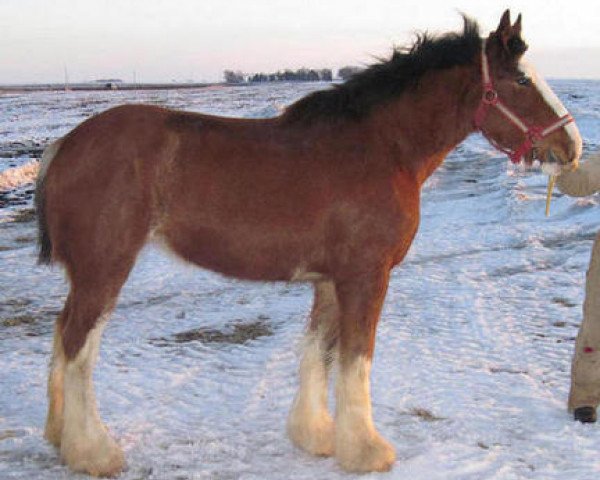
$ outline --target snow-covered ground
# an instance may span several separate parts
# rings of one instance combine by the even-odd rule
[[[570,361],[581,313],[585,272],[594,235],[599,228],[598,196],[577,200],[555,193],[550,219],[544,218],[545,178],[541,173],[516,169],[475,135],[452,154],[424,187],[421,229],[404,263],[394,271],[378,334],[372,381],[375,423],[397,449],[398,460],[392,472],[357,477],[343,473],[332,459],[314,458],[294,448],[285,436],[285,418],[296,388],[300,341],[311,303],[311,288],[303,285],[246,283],[227,279],[177,261],[151,246],[144,250],[120,298],[120,302],[105,333],[95,378],[101,414],[126,452],[128,467],[122,479],[333,479],[360,478],[428,480],[467,479],[588,479],[600,476],[600,426],[575,423],[566,411]],[[35,266],[35,225],[31,209],[31,188],[23,187],[0,201],[0,282],[0,479],[80,479],[61,466],[56,452],[41,439],[46,410],[45,386],[53,323],[68,290],[60,270]],[[36,93],[0,97],[0,171],[24,164],[39,154],[41,146],[64,133],[90,115],[120,103],[137,101],[234,116],[267,116],[319,85],[302,84],[151,92]],[[588,152],[600,145],[600,82],[552,82],[577,120]]]

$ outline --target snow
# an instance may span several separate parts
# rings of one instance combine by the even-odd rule
[[[598,222],[598,196],[576,200],[555,192],[549,219],[544,218],[546,177],[538,171],[526,172],[511,166],[479,136],[472,136],[452,154],[424,187],[421,228],[405,262],[394,271],[378,333],[372,380],[374,423],[397,448],[398,460],[390,473],[356,476],[343,473],[333,459],[314,458],[294,448],[285,435],[285,420],[296,388],[300,341],[311,303],[311,288],[305,285],[248,283],[230,280],[186,264],[150,245],[142,252],[105,334],[95,377],[100,413],[126,452],[128,466],[122,479],[395,479],[590,479],[600,474],[600,426],[576,424],[566,410],[571,356],[581,314],[585,273]],[[45,387],[53,323],[68,291],[61,270],[35,266],[35,229],[28,196],[25,204],[0,208],[0,479],[65,479],[86,477],[71,474],[42,437],[46,410]],[[39,93],[0,97],[0,149],[10,145],[44,143],[60,136],[88,116],[117,104],[134,101],[234,116],[258,117],[276,115],[279,108],[321,85],[289,84],[250,87],[148,92]],[[597,149],[600,142],[600,82],[564,81],[551,83],[578,122],[586,151]],[[25,153],[1,159],[0,171],[26,164],[33,155]]]

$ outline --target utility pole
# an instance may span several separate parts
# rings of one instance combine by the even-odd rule
[[[69,91],[69,84],[68,73],[66,64],[64,64],[64,89],[65,91]]]

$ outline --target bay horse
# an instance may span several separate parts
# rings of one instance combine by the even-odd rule
[[[464,31],[437,36],[419,35],[412,48],[395,51],[390,59],[373,65],[342,84],[312,93],[291,105],[279,117],[263,119],[232,119],[141,105],[119,106],[90,118],[48,148],[43,157],[36,193],[41,263],[60,262],[68,275],[70,290],[56,324],[48,385],[49,407],[44,438],[60,449],[61,458],[73,470],[104,477],[118,474],[124,465],[124,455],[101,421],[95,403],[92,374],[102,331],[141,248],[153,238],[187,261],[225,275],[247,280],[312,282],[315,293],[299,375],[299,387],[286,426],[293,444],[315,455],[334,455],[344,470],[361,472],[389,470],[395,460],[394,448],[377,432],[372,420],[369,380],[377,324],[388,286],[390,270],[404,259],[419,225],[420,187],[454,147],[477,129],[515,161],[552,161],[562,170],[576,167],[581,151],[581,139],[572,118],[546,84],[522,59],[527,46],[521,36],[521,15],[513,25],[506,10],[495,32],[481,39],[477,23],[464,16]],[[334,417],[327,408],[328,377],[332,364],[337,364]]]

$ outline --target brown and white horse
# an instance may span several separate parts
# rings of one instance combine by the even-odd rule
[[[300,385],[288,421],[288,434],[296,445],[315,455],[334,455],[343,468],[350,471],[387,471],[396,459],[393,447],[377,432],[372,420],[369,380],[377,324],[388,285],[390,270],[404,259],[419,225],[420,187],[454,147],[477,129],[516,161],[551,160],[562,168],[575,168],[581,152],[581,139],[571,118],[549,88],[521,59],[527,47],[521,37],[521,18],[513,25],[507,10],[495,31],[482,40],[476,23],[465,18],[463,31],[433,38],[423,34],[409,50],[397,50],[389,60],[372,66],[343,84],[306,96],[275,119],[231,119],[140,105],[115,107],[82,123],[45,151],[37,188],[41,263],[58,262],[64,266],[71,288],[57,323],[48,389],[49,407],[45,435],[72,470],[98,475],[115,475],[123,468],[123,454],[102,423],[97,412],[91,376],[103,329],[142,246],[153,237],[187,261],[229,276],[256,281],[305,281],[314,284],[315,296],[300,372]],[[335,416],[326,408],[329,370],[335,361],[338,367]]]

